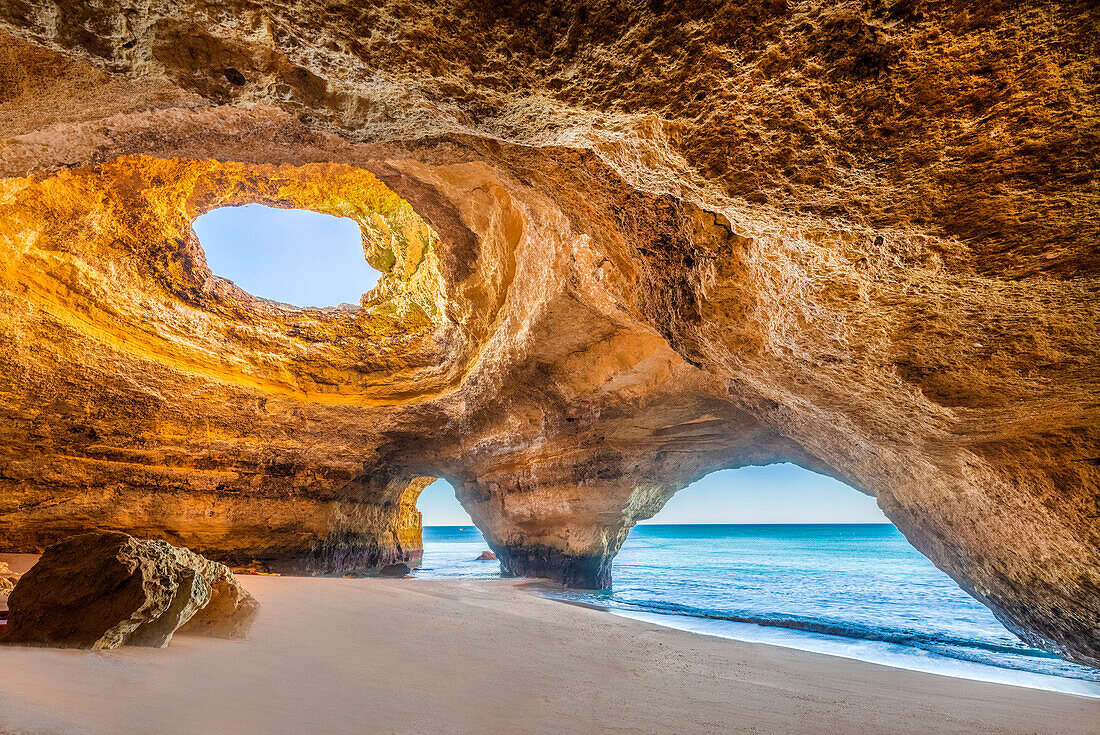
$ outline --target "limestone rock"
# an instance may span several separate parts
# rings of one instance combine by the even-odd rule
[[[120,1],[85,12],[79,3],[0,5],[0,113],[0,445],[0,549],[33,552],[86,528],[109,527],[174,540],[227,563],[267,560],[276,569],[326,573],[420,560],[419,492],[435,477],[446,477],[506,569],[588,587],[608,584],[612,559],[633,526],[694,480],[719,469],[791,461],[869,493],[913,544],[1027,641],[1085,664],[1100,665],[1100,257],[1100,115],[1095,2],[695,2],[425,3],[411,13],[400,3]],[[210,272],[189,224],[205,210],[254,201],[354,217],[382,280],[351,310],[300,309],[258,300]]]
[[[94,532],[72,537],[46,549],[39,561],[21,578],[9,598],[9,620],[0,642],[70,648],[107,649],[126,644],[165,648],[181,625],[194,632],[234,638],[245,634],[257,610],[256,602],[236,583],[227,567],[161,541],[142,541],[119,532]]]
[[[412,570],[407,564],[401,563],[396,563],[384,566],[379,571],[379,575],[383,577],[403,577],[409,575]]]
[[[252,595],[243,589],[232,573],[225,565],[215,564],[209,602],[198,611],[177,630],[181,633],[191,633],[229,639],[243,638],[247,636],[258,614],[259,604]]]
[[[495,561],[498,559],[495,553],[491,551],[487,550],[481,553],[476,559],[478,561]]]
[[[13,588],[21,576],[11,570],[8,564],[4,562],[0,562],[0,597],[6,598]]]
[[[16,581],[6,578],[0,577],[0,597],[6,598],[14,587]]]

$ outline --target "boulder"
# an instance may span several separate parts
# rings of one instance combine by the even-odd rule
[[[213,583],[209,602],[178,629],[180,633],[199,634],[222,638],[245,638],[252,627],[260,605],[252,595],[243,589],[230,570],[222,564],[216,564],[217,569]]]
[[[397,563],[384,566],[379,570],[379,575],[385,577],[401,577],[406,576],[411,573],[411,569],[407,564],[401,563]]]
[[[491,551],[487,550],[481,553],[476,559],[478,561],[497,561],[497,555]]]
[[[94,532],[68,538],[46,549],[39,561],[21,578],[10,595],[8,623],[0,642],[69,648],[110,649],[126,644],[156,647],[166,647],[178,629],[221,637],[245,636],[258,609],[256,601],[240,587],[226,566],[162,541],[144,541],[120,532]]]

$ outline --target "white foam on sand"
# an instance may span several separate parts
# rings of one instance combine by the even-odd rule
[[[1100,699],[1100,683],[1009,669],[937,655],[923,650],[886,642],[866,641],[760,625],[665,614],[608,609],[614,615],[699,634],[748,642],[761,643],[862,661],[903,669],[964,679],[1044,690]]]

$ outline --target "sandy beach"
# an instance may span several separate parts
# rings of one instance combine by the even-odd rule
[[[167,650],[131,648],[95,653],[0,646],[0,732],[9,733],[147,734],[458,733],[989,733],[1095,733],[1100,717],[1100,700],[936,676],[760,644],[743,643],[672,630],[542,598],[520,581],[442,581],[243,577],[243,582],[264,606],[249,641],[234,642],[178,635]]]

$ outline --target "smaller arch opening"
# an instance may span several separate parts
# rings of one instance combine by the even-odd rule
[[[452,485],[444,479],[436,479],[421,492],[417,499],[417,507],[421,514],[422,525],[426,527],[452,527],[461,528],[474,526],[472,519],[457,499],[455,491]]]
[[[298,307],[332,307],[347,304],[359,306],[362,295],[375,288],[381,274],[366,261],[362,229],[353,219],[299,209],[282,209],[254,203],[214,209],[196,218],[191,226],[202,246],[211,272],[230,281],[254,296]]]
[[[888,524],[889,520],[878,507],[874,498],[859,492],[837,480],[790,463],[754,466],[711,473],[675,495],[658,514],[638,525],[659,524]]]
[[[417,507],[421,514],[422,525],[423,559],[416,573],[418,577],[432,579],[482,577],[498,577],[501,569],[495,559],[478,559],[490,549],[481,533],[457,499],[453,486],[444,479],[437,479],[422,491],[417,500]]]

